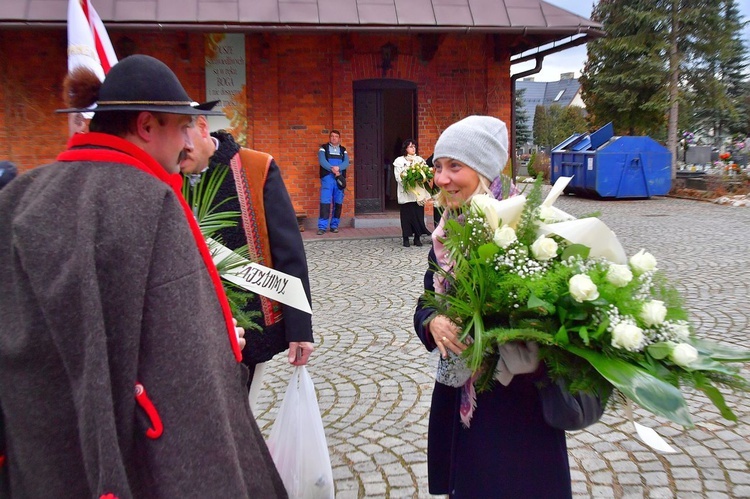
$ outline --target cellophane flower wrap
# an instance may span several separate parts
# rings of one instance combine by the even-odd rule
[[[401,174],[401,182],[405,190],[410,191],[421,188],[429,190],[429,184],[434,176],[433,171],[422,159],[411,163]]]
[[[628,258],[614,233],[596,217],[577,219],[551,205],[570,179],[559,179],[546,199],[542,201],[540,179],[528,193],[499,201],[490,196],[476,195],[468,205],[446,214],[444,246],[453,262],[449,269],[435,268],[436,276],[444,282],[444,293],[428,293],[428,303],[462,327],[461,339],[470,345],[462,355],[472,374],[473,389],[479,392],[492,388],[499,344],[519,340],[537,342],[550,380],[564,379],[571,392],[606,394],[615,391],[650,412],[689,428],[694,425],[681,389],[687,386],[702,391],[728,420],[737,421],[718,387],[747,391],[750,386],[739,372],[739,363],[750,361],[750,352],[699,339],[676,290],[659,271],[657,259],[644,249]]]

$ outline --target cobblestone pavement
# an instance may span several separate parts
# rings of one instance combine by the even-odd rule
[[[316,386],[329,446],[338,498],[375,497],[428,497],[426,454],[427,421],[436,357],[427,353],[412,331],[412,312],[421,288],[428,246],[403,248],[397,239],[307,241],[311,273],[317,350],[308,367]],[[655,429],[679,451],[674,454],[661,454],[650,450],[637,439],[622,410],[610,411],[595,425],[567,436],[575,497],[733,498],[750,497],[750,400],[731,395],[727,399],[742,422],[727,422],[701,393],[687,396],[697,427],[687,430],[638,410],[636,420]],[[598,201],[566,196],[555,205],[577,216],[594,212],[617,233],[630,256],[642,247],[653,253],[683,294],[700,335],[750,348],[750,209],[668,198],[641,200]],[[292,368],[277,358],[268,368],[257,416],[264,433],[268,435]]]

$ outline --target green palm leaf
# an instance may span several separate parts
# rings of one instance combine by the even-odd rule
[[[189,182],[184,182],[182,192],[185,199],[192,209],[201,232],[206,241],[212,254],[215,252],[211,247],[222,241],[218,233],[222,230],[237,226],[241,215],[239,211],[220,211],[221,207],[236,197],[229,197],[217,202],[216,196],[229,171],[227,165],[214,165],[193,185]],[[218,272],[223,284],[233,315],[240,325],[246,329],[263,330],[255,321],[260,316],[260,312],[244,310],[248,302],[253,298],[253,294],[232,284],[223,277],[232,270],[245,265],[250,259],[247,244],[233,251],[230,255],[215,263]]]
[[[696,338],[692,338],[691,342],[696,349],[702,354],[715,360],[725,362],[746,362],[750,361],[750,350],[746,349],[741,349],[724,345],[708,340]]]
[[[608,381],[630,399],[652,413],[662,416],[676,423],[689,428],[694,426],[688,410],[687,404],[678,388],[649,374],[646,370],[620,359],[608,357],[595,351],[584,349],[571,344],[563,347],[567,350],[585,359]]]

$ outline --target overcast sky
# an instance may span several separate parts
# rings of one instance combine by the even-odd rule
[[[579,77],[587,56],[585,44],[548,56],[544,58],[542,69],[538,74],[532,75],[535,81],[558,81],[561,73],[574,72],[576,78]],[[593,5],[596,1],[590,0],[545,0],[546,2],[567,10],[583,17],[590,18]],[[744,21],[750,20],[750,0],[739,0],[737,4]],[[512,66],[512,73],[518,73],[524,70],[533,68],[534,64],[532,62]],[[745,27],[744,36],[746,46],[750,46],[750,23]]]

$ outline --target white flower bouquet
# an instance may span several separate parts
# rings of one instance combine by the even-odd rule
[[[702,391],[728,420],[737,420],[717,386],[746,391],[750,385],[739,373],[738,363],[750,361],[750,352],[710,342],[696,337],[678,293],[658,270],[656,259],[644,249],[628,258],[613,232],[597,218],[577,219],[551,205],[570,179],[560,179],[546,200],[541,199],[541,182],[537,182],[527,197],[520,195],[501,201],[482,195],[473,196],[470,204],[447,214],[443,243],[452,263],[450,269],[435,268],[436,278],[441,279],[445,292],[428,294],[429,304],[463,328],[461,339],[470,345],[463,354],[477,392],[491,388],[500,344],[511,341],[537,341],[549,378],[563,381],[571,392],[611,393],[613,389],[650,412],[690,428],[693,422],[680,387],[687,386]]]
[[[408,165],[406,169],[401,174],[401,180],[404,190],[408,191],[412,191],[420,188],[429,190],[429,182],[433,179],[434,175],[432,170],[424,161],[420,160],[421,161],[415,161]]]

